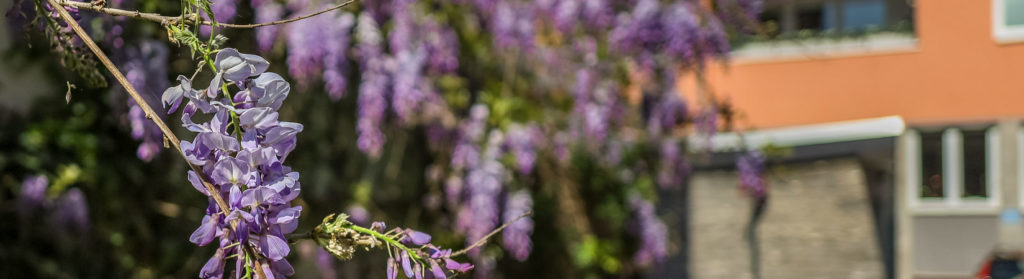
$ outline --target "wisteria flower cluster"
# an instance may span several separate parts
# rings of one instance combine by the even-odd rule
[[[208,87],[197,91],[187,77],[179,76],[179,85],[167,89],[163,96],[163,103],[170,113],[176,111],[184,99],[189,100],[182,108],[182,125],[197,134],[193,141],[181,141],[181,146],[190,163],[201,167],[202,173],[188,172],[188,179],[198,191],[211,197],[210,204],[200,226],[190,237],[190,241],[201,246],[209,244],[219,237],[219,249],[203,268],[199,277],[208,278],[220,278],[225,270],[224,265],[228,256],[235,255],[235,276],[240,277],[252,267],[247,260],[258,260],[267,276],[278,278],[293,274],[293,269],[285,258],[291,251],[285,237],[296,229],[301,206],[290,207],[290,202],[298,196],[300,191],[299,174],[282,163],[296,145],[296,136],[303,128],[302,124],[279,121],[277,112],[290,90],[290,84],[275,73],[265,72],[270,63],[258,56],[239,53],[236,49],[221,49],[212,63],[217,73]],[[196,124],[191,120],[197,112],[213,115],[208,122]],[[223,212],[212,195],[225,196],[229,212]],[[246,247],[253,247],[260,255],[247,255]],[[218,193],[210,193],[204,184],[207,180]],[[229,87],[234,87],[238,90],[232,95]]]
[[[522,189],[514,192],[503,186],[512,174],[500,160],[503,155],[509,154],[516,158],[516,169],[520,175],[529,175],[534,169],[537,149],[544,144],[543,133],[535,124],[526,125],[514,124],[507,128],[507,133],[499,130],[492,130],[486,135],[482,134],[487,130],[486,121],[489,111],[484,105],[475,105],[471,110],[471,115],[461,124],[455,149],[452,156],[451,166],[454,170],[465,173],[465,176],[453,175],[446,182],[446,195],[450,206],[458,209],[456,231],[466,234],[466,244],[471,245],[484,237],[501,222],[511,222],[524,212],[532,210],[533,200],[528,190]],[[529,238],[533,231],[533,219],[526,217],[510,225],[503,233],[503,244],[517,261],[525,261],[531,252],[532,244]],[[478,276],[486,277],[492,265],[479,264],[477,271]],[[468,253],[479,263],[484,260],[478,250],[472,250]],[[505,210],[500,206],[503,193],[505,198]]]
[[[350,259],[357,248],[369,249],[378,247],[386,249],[389,254],[387,265],[387,278],[392,279],[397,278],[400,268],[406,277],[419,279],[424,278],[427,271],[435,278],[446,278],[452,275],[466,272],[474,268],[473,264],[462,263],[452,259],[453,253],[451,249],[444,249],[430,243],[432,237],[428,234],[410,229],[394,228],[385,232],[386,227],[383,222],[373,222],[369,228],[360,227],[348,221],[348,216],[344,214],[332,215],[325,217],[323,222],[314,229],[312,238],[328,251],[340,259]]]
[[[43,212],[52,211],[53,215],[49,217],[55,226],[78,232],[85,232],[90,225],[88,205],[84,193],[78,188],[67,189],[57,198],[47,197],[47,191],[50,190],[49,181],[45,175],[29,176],[23,181],[17,203],[17,208],[22,217],[33,218]]]
[[[739,174],[740,188],[755,198],[763,198],[766,194],[767,186],[763,176],[766,158],[764,154],[757,150],[751,150],[740,155],[737,160],[736,167]]]
[[[168,48],[162,43],[155,41],[143,41],[137,46],[127,46],[122,49],[119,63],[124,71],[127,79],[136,89],[141,90],[144,98],[156,100],[158,92],[168,87],[168,83],[166,79],[167,71]],[[150,161],[160,152],[161,148],[163,135],[154,123],[147,119],[141,107],[132,98],[124,98],[128,108],[127,116],[131,138],[141,141],[136,153],[138,158],[144,161]],[[113,31],[122,30],[119,25]]]
[[[668,254],[667,229],[665,225],[657,216],[653,204],[648,200],[634,194],[630,198],[630,203],[635,213],[633,220],[633,232],[640,240],[640,247],[634,257],[634,261],[641,266],[649,266],[663,262]]]

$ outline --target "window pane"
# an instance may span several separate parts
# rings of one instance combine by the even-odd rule
[[[886,3],[880,0],[849,0],[842,3],[843,14],[842,23],[843,31],[857,31],[866,29],[871,27],[880,28],[884,26],[886,14]]]
[[[943,162],[942,131],[920,133],[921,153],[921,181],[922,183],[920,197],[944,197],[942,168]]]
[[[985,129],[975,131],[963,131],[964,181],[963,197],[987,197],[987,193],[986,189],[987,185],[986,133]]]
[[[782,18],[780,12],[782,11],[777,7],[772,8],[765,8],[759,16],[759,20],[762,24],[763,28],[765,28],[766,35],[770,38],[774,38],[782,32]]]
[[[824,6],[820,4],[815,4],[811,5],[807,5],[798,7],[796,17],[796,30],[823,30],[828,28],[823,21],[823,16]]]
[[[1020,25],[1024,25],[1024,0],[1004,0],[1005,2],[1004,13],[1005,23],[1007,26]]]

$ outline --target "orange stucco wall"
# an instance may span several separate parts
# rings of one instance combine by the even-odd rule
[[[983,121],[999,118],[1024,116],[1024,43],[999,44],[992,37],[991,0],[917,0],[915,14],[918,43],[916,50],[894,53],[828,58],[812,58],[779,62],[753,62],[735,61],[728,67],[717,66],[709,68],[707,75],[710,86],[719,98],[728,98],[743,115],[739,128],[763,128],[849,120],[900,114],[911,125]]]

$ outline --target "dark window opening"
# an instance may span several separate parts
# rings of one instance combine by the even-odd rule
[[[921,188],[920,196],[925,198],[944,197],[943,156],[942,131],[934,132],[920,132],[921,176]]]
[[[963,164],[964,172],[963,197],[988,197],[987,188],[987,173],[986,130],[974,130],[972,131],[963,131]]]
[[[824,12],[824,6],[820,5],[816,5],[818,6],[802,7],[798,10],[796,18],[796,26],[797,30],[822,30],[826,29],[823,18]]]

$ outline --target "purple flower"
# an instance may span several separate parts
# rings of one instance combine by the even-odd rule
[[[453,152],[451,166],[456,169],[460,170],[473,165],[477,165],[479,158],[479,150],[476,145],[482,140],[486,127],[486,120],[489,114],[488,106],[481,104],[476,104],[470,108],[470,115],[460,125],[458,139],[455,148]]]
[[[716,134],[718,127],[718,114],[717,107],[714,102],[710,102],[709,105],[702,110],[695,120],[695,127],[698,134],[704,140],[710,143],[711,138]],[[710,144],[707,144],[708,148],[710,148]]]
[[[582,125],[584,133],[588,138],[588,142],[599,143],[606,139],[611,122],[615,116],[616,106],[616,96],[613,92],[608,83],[603,83],[597,87],[590,95],[591,101],[584,104],[581,111]]]
[[[654,207],[650,202],[642,198],[637,195],[633,195],[629,200],[634,211],[633,226],[633,233],[640,238],[640,249],[636,253],[634,257],[634,262],[641,266],[649,266],[662,263],[667,256],[667,229],[663,222],[659,219],[655,212]]]
[[[358,104],[359,104],[357,126],[358,135],[357,146],[371,157],[378,157],[385,141],[383,133],[380,128],[383,123],[387,105],[386,94],[389,81],[384,62],[381,43],[382,39],[377,22],[368,13],[364,13],[359,16],[356,29],[357,43],[357,51],[359,55],[362,75],[359,91]]]
[[[316,256],[316,264],[317,268],[320,273],[322,278],[338,278],[337,271],[334,264],[335,258],[330,253],[325,250],[321,249],[317,249]]]
[[[763,175],[765,168],[764,164],[766,159],[763,153],[756,150],[752,150],[741,154],[737,159],[736,168],[739,173],[740,187],[753,197],[758,198],[764,197],[766,193],[766,184],[764,180]]]
[[[724,27],[719,19],[711,16],[707,21],[705,25],[701,30],[700,34],[703,42],[698,47],[706,58],[719,58],[724,59],[728,58],[730,47]],[[704,58],[697,63],[705,60]]]
[[[581,6],[580,0],[565,0],[559,2],[555,8],[554,19],[554,24],[557,29],[563,33],[571,33],[574,26],[579,17],[580,6]]]
[[[88,206],[84,194],[77,188],[71,188],[64,193],[57,201],[57,209],[56,214],[58,223],[67,228],[74,229],[80,232],[86,231],[89,227]]]
[[[204,246],[212,242],[216,235],[216,233],[220,231],[218,227],[219,221],[219,217],[212,217],[209,215],[203,217],[201,224],[192,234],[190,237],[190,241],[200,246]]]
[[[508,127],[507,138],[505,144],[507,148],[516,158],[518,166],[518,171],[522,174],[526,175],[530,174],[534,167],[534,163],[536,159],[537,148],[543,144],[544,136],[542,131],[533,123],[526,125],[513,124]]]
[[[220,77],[227,81],[232,82],[243,81],[250,77],[254,77],[259,75],[266,71],[269,66],[269,62],[259,56],[248,54],[242,54],[231,48],[223,49],[217,53],[214,64],[218,72],[214,83],[220,83]]]
[[[496,1],[495,12],[490,22],[490,26],[491,32],[494,38],[494,44],[497,49],[505,49],[516,48],[523,51],[528,51],[532,49],[534,45],[534,23],[533,25],[534,14],[530,5],[518,2],[510,3],[506,1]]]
[[[459,212],[457,227],[459,231],[466,233],[466,244],[470,245],[483,237],[498,225],[499,217],[498,197],[501,193],[505,169],[498,160],[501,155],[500,148],[504,140],[504,135],[498,130],[491,130],[487,144],[487,146],[481,156],[479,164],[471,167],[466,177],[466,190],[468,197],[468,202]],[[478,255],[479,250],[471,250],[470,255]]]
[[[412,117],[416,113],[419,106],[427,97],[427,89],[423,87],[422,82],[421,70],[424,66],[426,61],[426,52],[421,48],[418,47],[414,49],[405,49],[395,53],[392,77],[393,78],[392,107],[394,111],[401,121],[406,122],[410,121]]]
[[[347,87],[348,61],[347,56],[347,52],[349,48],[349,34],[351,29],[355,22],[355,17],[350,13],[344,13],[332,23],[328,23],[328,31],[334,38],[327,41],[324,71],[323,78],[325,82],[325,86],[331,98],[337,100],[343,96]]]
[[[204,265],[200,272],[199,278],[219,278],[223,275],[224,269],[224,260],[225,258],[224,249],[217,249],[215,253]]]
[[[636,52],[645,47],[654,48],[658,47],[659,43],[665,39],[665,35],[661,21],[660,4],[658,0],[638,0],[630,13],[621,14],[616,25],[608,36],[609,42],[617,51],[627,53]]]
[[[211,2],[211,9],[213,13],[214,21],[221,23],[228,23],[232,22],[237,12],[237,8],[238,0],[217,0]],[[210,26],[202,25],[204,26],[200,26],[200,35],[209,36],[212,30]],[[201,13],[202,17],[208,21],[210,18],[209,14]]]
[[[403,245],[387,245],[390,256],[387,261],[386,272],[388,278],[397,278],[401,268],[407,278],[423,278],[423,274],[429,269],[434,278],[447,278],[448,274],[466,272],[474,267],[470,264],[463,264],[451,259],[452,249],[443,249],[430,243],[431,237],[425,233],[410,229],[394,228],[395,235],[387,237],[400,241]],[[382,232],[386,229],[383,222],[373,222],[371,229],[378,232]],[[444,265],[442,269],[442,261],[444,261]]]
[[[459,63],[458,58],[459,43],[455,31],[445,26],[440,24],[433,20],[426,20],[423,27],[424,31],[419,33],[426,35],[424,47],[429,55],[427,63],[429,71],[440,73],[449,73],[455,71],[458,67]]]
[[[582,18],[589,28],[596,29],[604,29],[611,25],[614,19],[613,10],[607,0],[582,0]]]
[[[18,206],[19,210],[23,215],[27,215],[33,211],[45,205],[46,201],[46,192],[48,181],[45,175],[29,176],[23,182],[21,188],[21,193],[18,197]]]
[[[400,53],[409,49],[413,40],[414,25],[413,20],[414,13],[410,11],[413,1],[407,0],[396,0],[392,2],[392,10],[391,21],[393,26],[389,34],[389,50],[393,53]]]
[[[684,159],[680,145],[675,139],[665,139],[661,142],[660,151],[660,164],[658,172],[658,185],[663,189],[679,189],[685,177],[689,174],[690,168],[689,164]]]
[[[369,213],[363,206],[357,205],[351,205],[346,210],[349,214],[349,218],[348,220],[358,225],[365,225],[370,221]]]
[[[255,12],[255,22],[260,23],[273,22],[281,19],[284,14],[284,7],[274,1],[265,0],[267,1],[252,1],[252,5]],[[268,52],[272,49],[279,30],[279,26],[275,25],[261,27],[256,29],[257,44],[262,52]]]
[[[316,78],[322,77],[325,83],[325,88],[332,99],[337,99],[343,96],[347,85],[346,81],[347,73],[347,54],[351,29],[355,22],[354,16],[350,13],[331,13],[296,22],[288,27],[287,37],[289,73],[298,79],[301,87],[307,87]],[[301,10],[310,13],[326,6],[327,2],[320,5],[306,5]]]
[[[214,14],[215,19],[219,22],[223,23],[227,23],[232,22],[237,12],[237,8],[238,0],[217,0],[212,2],[211,8]]]
[[[262,256],[261,264],[268,276],[283,277],[295,272],[285,258],[291,251],[284,236],[296,230],[301,208],[288,205],[300,192],[299,174],[283,164],[286,157],[296,147],[296,135],[302,130],[302,124],[279,121],[277,110],[290,91],[290,86],[280,75],[264,72],[270,64],[261,57],[240,53],[233,49],[223,49],[217,53],[217,58],[214,62],[217,72],[209,88],[220,90],[221,84],[235,85],[239,89],[234,97],[217,94],[201,94],[191,87],[191,81],[182,77],[179,85],[165,91],[164,99],[173,106],[183,98],[188,99],[182,114],[183,126],[199,134],[191,141],[182,141],[181,145],[190,163],[202,166],[202,177],[208,177],[229,207],[224,213],[212,198],[202,223],[190,237],[191,242],[205,246],[218,237],[220,248],[201,273],[202,277],[218,277],[223,271],[224,256],[243,253],[242,247],[254,247]],[[189,171],[189,182],[201,193],[210,194],[200,180],[200,175]],[[215,115],[206,122],[198,124],[192,122],[191,117],[198,111]],[[232,123],[229,112],[238,112],[238,123]],[[227,128],[238,124],[240,135]],[[236,263],[236,277],[240,273],[242,261]]]
[[[526,217],[508,226],[503,233],[503,244],[517,261],[525,261],[530,254],[531,248],[530,234],[532,234],[534,225],[531,217]],[[506,203],[506,208],[503,217],[504,222],[511,222],[520,215],[532,209],[532,198],[527,190],[521,190],[508,196]]]
[[[662,95],[660,99],[653,106],[650,116],[647,121],[647,129],[648,133],[655,136],[666,135],[670,135],[673,129],[684,120],[687,114],[687,108],[685,102],[674,89]]]
[[[683,60],[689,60],[694,58],[694,51],[696,48],[700,33],[698,19],[697,15],[693,11],[694,7],[687,3],[675,3],[666,8],[665,14],[662,18],[666,40],[666,53]]]
[[[445,258],[445,267],[451,270],[455,270],[461,272],[466,272],[470,270],[474,267],[472,264],[466,263],[460,263],[456,261],[449,259]]]
[[[156,41],[143,41],[137,46],[129,46],[119,52],[118,63],[125,72],[125,76],[131,85],[149,102],[155,102],[158,98],[153,94],[169,86],[166,80],[167,73],[168,49],[164,44]],[[144,161],[150,161],[158,154],[161,149],[163,135],[157,126],[149,120],[133,98],[124,98],[128,108],[127,118],[132,138],[143,141],[137,149],[137,156]],[[180,97],[162,100],[165,106],[169,106],[171,111],[176,110],[180,101]],[[155,115],[155,117],[163,117],[163,115]]]
[[[424,245],[429,243],[432,237],[428,234],[410,229],[406,229],[405,232],[406,238],[402,239],[408,243],[418,245]]]

